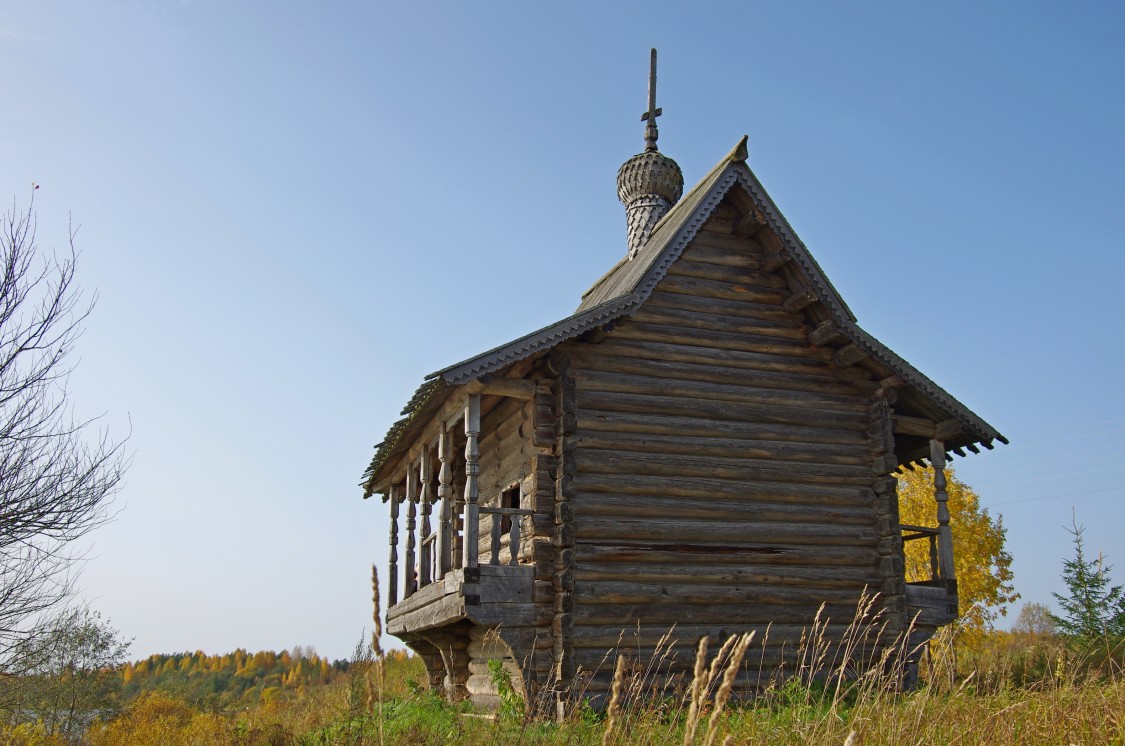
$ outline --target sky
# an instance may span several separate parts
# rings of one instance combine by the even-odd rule
[[[747,133],[753,169],[865,328],[1004,433],[1012,444],[952,464],[993,515],[1002,514],[1021,602],[1051,603],[1075,516],[1093,553],[1102,549],[1124,583],[1125,399],[1122,394],[1125,244],[1125,7],[1118,3],[682,2],[298,2],[130,0],[75,2],[0,0],[0,198],[26,208],[34,181],[40,250],[66,250],[68,219],[78,228],[79,282],[98,301],[78,348],[69,390],[76,412],[128,441],[133,463],[114,505],[117,519],[88,536],[81,596],[134,642],[131,654],[315,646],[322,655],[346,658],[371,622],[370,565],[387,566],[386,506],[363,498],[358,483],[378,443],[424,375],[571,314],[584,290],[625,252],[625,221],[614,191],[617,166],[642,148],[649,47],[659,48],[660,147],[694,184]]]

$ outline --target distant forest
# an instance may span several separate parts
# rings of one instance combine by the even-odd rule
[[[156,692],[169,695],[205,711],[217,711],[246,708],[294,696],[301,696],[307,688],[333,683],[347,674],[352,662],[345,660],[330,661],[317,655],[314,649],[297,647],[290,651],[250,653],[242,649],[222,655],[208,655],[201,652],[151,656],[140,661],[128,663],[113,671],[120,679],[119,701],[129,702],[144,694]],[[405,659],[405,650],[398,654]]]

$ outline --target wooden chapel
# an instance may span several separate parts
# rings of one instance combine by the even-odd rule
[[[958,615],[953,538],[942,471],[948,458],[1007,442],[999,432],[858,325],[856,319],[748,166],[745,137],[684,195],[681,168],[657,148],[654,50],[643,151],[624,163],[618,172],[618,192],[627,216],[627,249],[565,319],[427,376],[379,446],[364,477],[365,498],[378,493],[391,512],[387,629],[424,658],[433,687],[488,707],[498,700],[486,661],[501,657],[528,702],[605,696],[613,674],[612,650],[624,646],[642,663],[671,628],[681,651],[663,675],[690,674],[696,640],[770,628],[762,658],[783,672],[802,634],[820,613],[829,642],[841,642],[864,593],[875,593],[884,645],[910,631],[915,646]],[[900,525],[895,471],[928,462],[937,469],[932,526]],[[929,542],[932,577],[908,584],[904,568],[904,541]],[[737,683],[748,690],[758,685],[760,673],[747,670]]]

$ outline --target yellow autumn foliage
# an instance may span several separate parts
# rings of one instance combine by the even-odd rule
[[[981,508],[979,496],[967,485],[957,479],[952,469],[946,469],[948,499],[961,618],[959,637],[961,642],[970,647],[978,644],[997,618],[1006,614],[1008,604],[1015,602],[1019,597],[1013,587],[1012,558],[1005,548],[1005,531],[1000,514],[993,517],[986,508]],[[933,488],[934,471],[931,467],[907,472],[898,478],[900,524],[937,527],[937,512]],[[907,581],[931,579],[929,547],[925,539],[905,543]]]

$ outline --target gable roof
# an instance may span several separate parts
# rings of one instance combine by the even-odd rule
[[[644,302],[732,189],[741,188],[764,217],[767,225],[781,241],[783,254],[797,265],[841,335],[887,367],[906,384],[930,400],[964,428],[969,437],[960,444],[975,450],[975,442],[992,449],[992,441],[1009,442],[1003,435],[894,352],[858,326],[853,313],[747,165],[747,136],[743,136],[736,146],[658,222],[644,247],[631,259],[624,257],[585,292],[575,313],[555,323],[428,375],[402,412],[404,417],[391,427],[364,475],[365,498],[371,494],[374,482],[382,467],[405,449],[400,447],[411,424],[435,409],[447,397],[439,393],[451,386],[460,385],[497,371],[634,312]]]

